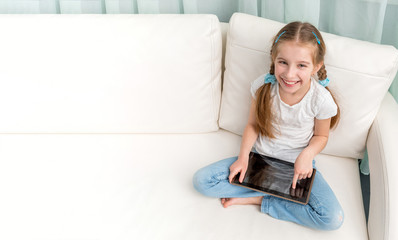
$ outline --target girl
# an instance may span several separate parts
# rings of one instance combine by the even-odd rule
[[[326,47],[320,32],[310,23],[292,22],[283,27],[274,38],[271,50],[271,66],[268,74],[261,76],[253,82],[251,87],[252,99],[248,122],[244,131],[239,156],[222,160],[201,169],[194,176],[193,182],[195,188],[204,195],[221,198],[221,203],[226,207],[237,204],[253,204],[261,206],[261,212],[266,213],[275,218],[294,222],[312,228],[324,230],[331,230],[338,229],[343,222],[344,215],[341,207],[333,192],[318,170],[316,175],[308,205],[302,205],[248,189],[230,184],[235,175],[239,174],[241,183],[247,170],[249,154],[252,148],[258,153],[294,163],[293,189],[298,180],[311,177],[315,162],[314,158],[326,145],[329,134],[329,129],[335,127],[339,119],[339,109],[330,91],[327,87],[328,83],[324,61]]]

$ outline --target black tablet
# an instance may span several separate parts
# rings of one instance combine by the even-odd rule
[[[249,158],[249,163],[248,168],[242,183],[239,182],[239,178],[240,174],[237,174],[232,181],[232,184],[244,187],[288,200],[302,204],[308,204],[313,182],[316,174],[316,169],[314,169],[311,178],[302,179],[297,181],[296,189],[292,189],[292,185],[294,173],[294,164],[290,162],[268,157],[257,153],[251,152]]]

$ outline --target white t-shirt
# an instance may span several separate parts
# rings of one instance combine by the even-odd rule
[[[309,142],[313,135],[315,118],[321,120],[331,118],[337,114],[337,107],[329,91],[319,84],[316,80],[312,79],[310,88],[302,100],[297,104],[290,106],[281,100],[279,94],[279,85],[277,82],[271,86],[272,109],[277,121],[273,120],[273,127],[279,130],[275,134],[276,139],[270,139],[260,134],[255,143],[253,148],[259,153],[271,157],[280,159],[294,163],[296,159],[303,149],[308,146]],[[254,99],[256,98],[255,93],[264,83],[265,73],[251,83],[251,93]]]

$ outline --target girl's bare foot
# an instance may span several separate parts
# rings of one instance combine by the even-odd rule
[[[259,197],[238,198],[223,198],[222,197],[221,202],[225,209],[226,208],[232,205],[261,205],[263,198],[263,196],[259,196]]]

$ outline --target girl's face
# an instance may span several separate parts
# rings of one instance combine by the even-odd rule
[[[311,75],[316,74],[322,65],[323,64],[314,65],[313,60],[314,48],[309,45],[305,45],[292,41],[281,42],[278,48],[278,52],[274,61],[275,67],[275,76],[280,86],[279,91],[281,97],[299,99],[303,98],[309,89],[311,82]]]

